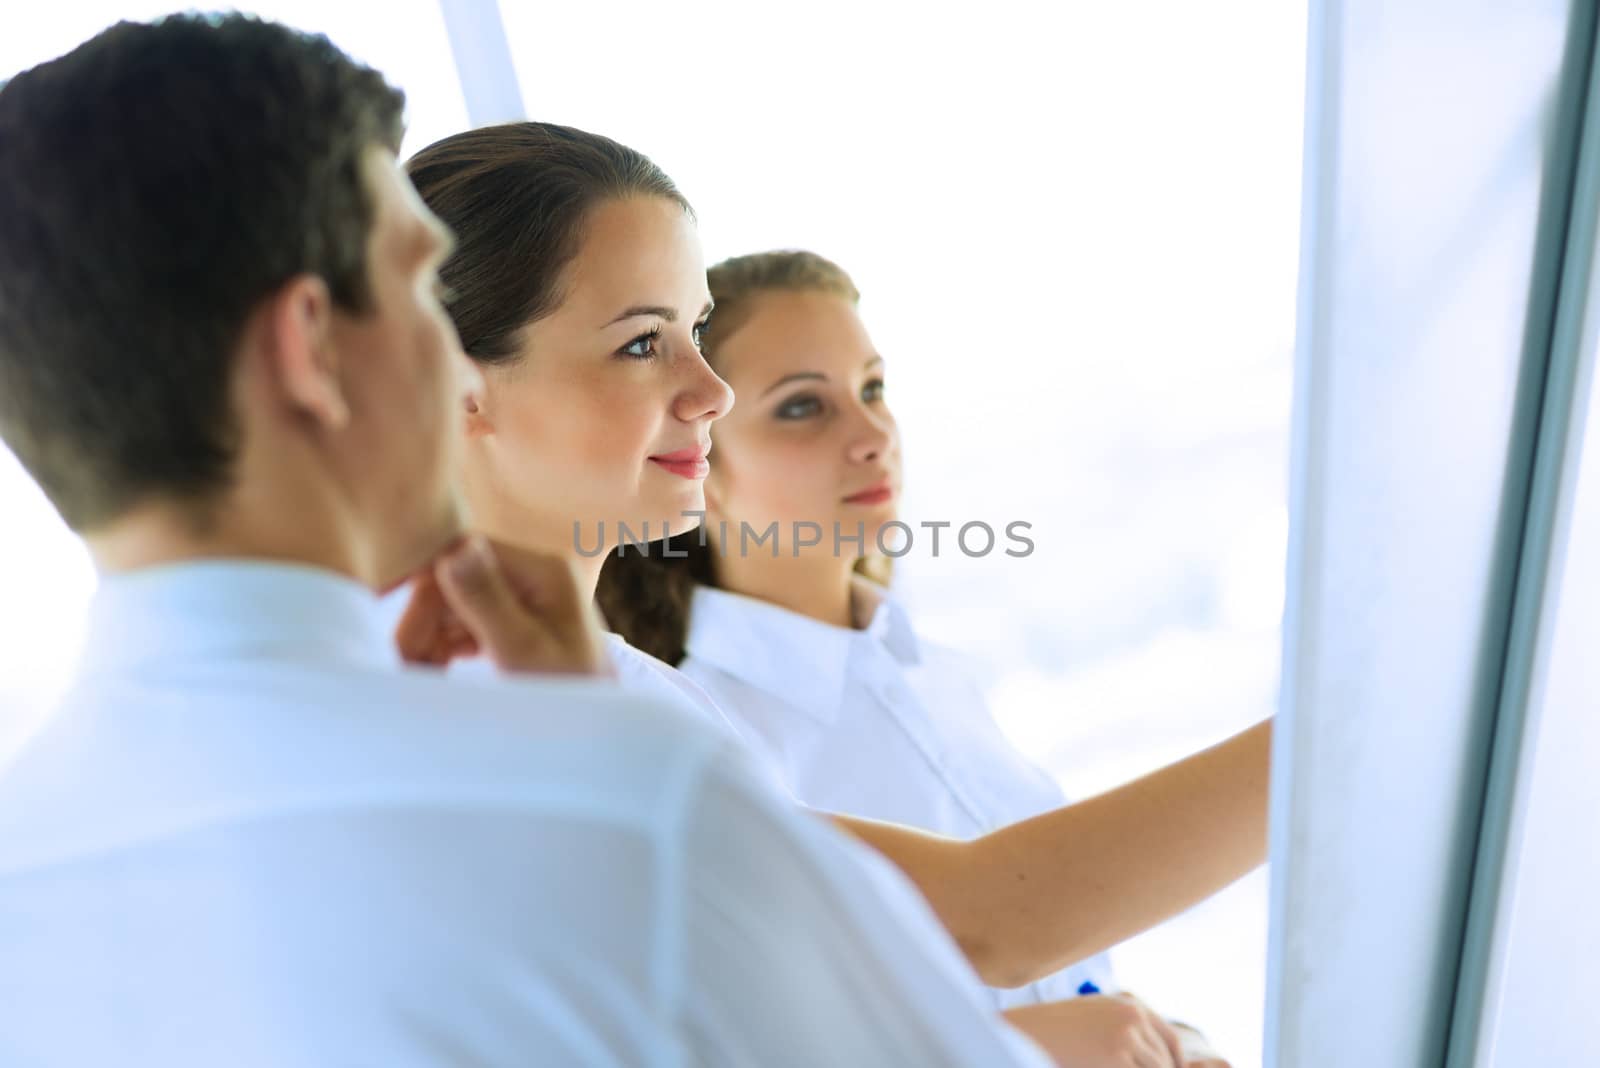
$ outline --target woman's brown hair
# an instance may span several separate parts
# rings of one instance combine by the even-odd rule
[[[479,128],[447,137],[419,151],[405,167],[424,203],[455,233],[456,247],[438,273],[449,294],[445,303],[467,355],[484,364],[505,364],[517,359],[523,328],[556,310],[564,297],[559,285],[564,271],[580,248],[585,220],[598,203],[636,196],[656,196],[675,202],[692,215],[690,205],[668,176],[643,154],[602,136],[550,123],[516,122]]]
[[[643,549],[625,544],[609,556],[603,566],[595,598],[609,625],[632,645],[674,666],[684,659],[694,590],[697,585],[720,587],[715,561],[716,549],[706,540],[704,530],[693,530]],[[843,268],[814,253],[795,249],[734,257],[709,268],[707,278],[716,313],[703,335],[705,356],[715,368],[718,341],[732,336],[752,315],[759,295],[772,292],[823,292],[857,304],[860,292]],[[882,556],[864,556],[856,562],[856,571],[887,586],[891,560]]]

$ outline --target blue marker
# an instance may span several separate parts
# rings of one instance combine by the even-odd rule
[[[1084,981],[1077,990],[1077,995],[1082,996],[1097,995],[1101,993],[1100,989],[1096,984],[1091,981]]]

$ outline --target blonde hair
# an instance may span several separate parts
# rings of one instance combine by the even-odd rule
[[[852,279],[840,266],[819,255],[805,250],[779,250],[734,257],[712,266],[707,273],[708,286],[715,306],[714,316],[706,335],[708,359],[714,360],[717,338],[729,336],[750,319],[756,297],[770,292],[820,292],[840,297],[854,304],[859,303],[860,294]]]

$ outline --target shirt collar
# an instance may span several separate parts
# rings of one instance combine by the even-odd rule
[[[748,684],[780,698],[820,720],[833,721],[843,703],[852,653],[862,645],[878,645],[899,663],[909,665],[920,662],[920,648],[904,608],[883,588],[859,576],[852,585],[858,611],[870,615],[866,628],[858,630],[820,622],[769,602],[701,585],[693,593],[686,653]]]
[[[350,578],[316,567],[262,560],[207,559],[158,566],[103,577],[90,605],[83,669],[91,673],[155,661],[267,654],[312,662],[391,667],[399,662],[376,595]]]
[[[877,640],[894,659],[903,665],[915,665],[921,662],[921,649],[909,616],[902,604],[890,594],[890,590],[858,575],[853,581],[854,605],[860,618],[864,615],[868,620],[865,633]]]

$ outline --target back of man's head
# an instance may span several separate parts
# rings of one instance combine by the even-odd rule
[[[236,344],[253,307],[296,274],[320,275],[337,305],[359,311],[368,303],[366,245],[373,209],[363,183],[362,158],[373,145],[398,152],[404,98],[377,73],[353,62],[326,39],[239,15],[169,17],[149,25],[120,23],[62,57],[18,75],[0,90],[0,433],[67,521],[79,532],[100,528],[149,498],[201,502],[226,487],[240,442],[228,393]]]

